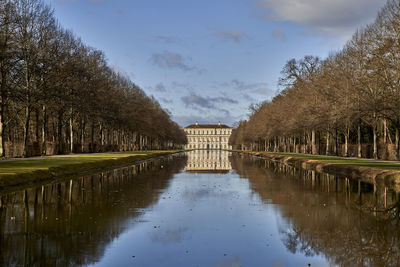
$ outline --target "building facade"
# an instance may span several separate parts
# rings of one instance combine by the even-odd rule
[[[216,149],[232,149],[232,147],[228,144],[229,138],[232,132],[232,128],[226,125],[220,123],[216,124],[200,124],[196,123],[183,128],[187,136],[188,143],[185,148],[188,149],[209,149],[207,150]]]

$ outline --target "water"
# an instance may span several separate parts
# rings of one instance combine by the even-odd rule
[[[58,183],[35,187],[11,193],[0,193],[0,265],[11,266],[84,265],[107,266],[380,266],[398,266],[400,261],[399,255],[400,235],[398,193],[393,188],[361,182],[344,177],[322,174],[247,156],[216,151],[196,151],[151,161],[120,169]]]

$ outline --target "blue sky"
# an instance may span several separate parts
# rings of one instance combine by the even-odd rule
[[[385,4],[385,0],[129,0],[46,0],[55,10],[55,15],[63,27],[70,29],[88,45],[104,51],[111,66],[117,71],[128,76],[149,95],[153,95],[163,107],[170,111],[173,119],[183,127],[196,121],[203,123],[216,123],[220,121],[229,125],[246,118],[249,105],[273,98],[278,89],[277,84],[282,68],[288,59],[311,55],[326,57],[330,52],[339,50],[357,28],[373,21],[380,8]]]

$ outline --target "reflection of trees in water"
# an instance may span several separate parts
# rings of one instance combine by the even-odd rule
[[[279,205],[279,210],[283,220],[279,224],[282,241],[291,253],[301,253],[309,256],[323,254],[332,263],[347,266],[365,266],[373,265],[400,266],[400,236],[399,213],[400,208],[398,194],[389,188],[361,182],[343,177],[326,174],[322,174],[264,160],[241,156],[241,159],[232,156],[232,167],[243,177],[248,178],[253,188],[263,199]]]
[[[129,222],[140,214],[139,210],[153,204],[157,201],[162,189],[166,188],[171,177],[185,166],[186,157],[182,156],[146,162],[130,167],[106,172],[91,176],[71,180],[66,182],[34,188],[6,195],[0,196],[0,265],[84,265],[96,262],[101,258],[107,245],[121,234],[128,226]]]
[[[392,220],[400,220],[400,202],[399,200],[390,207],[384,210],[378,211],[376,212],[382,212],[384,216],[385,215],[387,216]]]

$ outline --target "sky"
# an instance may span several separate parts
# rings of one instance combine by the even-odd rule
[[[325,58],[331,53],[339,50],[349,40],[356,29],[374,21],[378,11],[384,6],[386,0],[45,0],[55,11],[55,16],[63,27],[71,30],[88,45],[105,52],[109,65],[116,71],[127,76],[150,96],[154,96],[164,108],[169,111],[173,120],[183,127],[198,121],[200,123],[222,123],[232,126],[236,122],[247,118],[250,105],[272,99],[280,89],[277,84],[280,76],[280,72],[287,61],[293,58],[299,59],[308,54]]]

